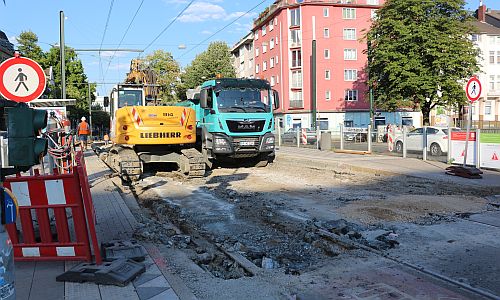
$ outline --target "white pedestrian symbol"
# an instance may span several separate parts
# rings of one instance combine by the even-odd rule
[[[17,92],[20,86],[23,85],[25,87],[26,91],[30,91],[29,90],[24,81],[28,79],[27,78],[26,74],[22,73],[22,68],[18,68],[19,73],[17,77],[16,77],[14,81],[18,81],[19,79],[19,84],[17,86],[15,90],[15,92]]]

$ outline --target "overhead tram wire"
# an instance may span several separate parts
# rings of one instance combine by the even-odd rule
[[[114,0],[111,0],[110,6],[108,12],[107,19],[105,25],[103,34],[100,45],[99,49],[102,49],[102,47],[105,37],[108,27],[111,14],[113,8]],[[104,81],[102,64],[101,55],[101,51],[98,52],[99,56],[99,65],[102,81]]]
[[[182,11],[180,11],[178,15],[159,33],[153,40],[153,41],[146,46],[143,50],[144,52],[169,28],[173,23],[177,21],[177,20],[191,5],[196,0],[191,0]]]
[[[176,59],[178,60],[189,53],[190,52],[206,42],[213,37],[231,25],[244,16],[248,14],[268,0],[262,0],[262,1],[235,19],[208,37],[185,52]]]
[[[135,13],[127,28],[120,41],[117,47],[117,48],[121,48],[120,47],[132,25],[142,6],[144,2],[144,0],[142,0]],[[111,62],[114,58],[116,54],[117,51],[115,50],[109,61],[105,73],[104,71],[103,81],[106,76],[110,66]],[[102,43],[101,46],[102,48]]]

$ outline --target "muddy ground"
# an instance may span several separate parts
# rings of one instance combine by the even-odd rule
[[[275,163],[264,168],[239,168],[229,167],[212,170],[206,178],[187,180],[170,172],[150,172],[146,178],[131,189],[143,209],[135,216],[143,226],[136,233],[136,239],[156,242],[173,270],[200,299],[480,299],[487,294],[500,295],[500,259],[500,228],[474,220],[470,217],[492,214],[495,220],[499,215],[497,202],[491,200],[499,191],[459,187],[446,183],[417,178],[346,171],[327,164],[304,160],[298,161],[279,157]],[[406,262],[459,283],[453,284],[405,266],[400,262]],[[373,249],[375,253],[364,250],[356,245]],[[473,291],[485,292],[480,296]],[[465,290],[463,286],[470,287],[472,291]],[[391,259],[381,257],[387,254]]]

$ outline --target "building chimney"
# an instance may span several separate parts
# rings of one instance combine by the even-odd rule
[[[486,14],[486,6],[482,4],[484,3],[481,1],[480,0],[480,5],[478,9],[478,12],[477,17],[480,22],[485,22]]]

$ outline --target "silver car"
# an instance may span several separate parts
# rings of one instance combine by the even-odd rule
[[[14,273],[13,248],[10,240],[8,234],[3,225],[0,225],[0,300],[13,300],[16,298],[15,294],[14,283],[15,274]]]

